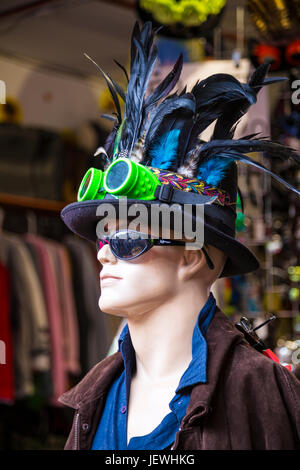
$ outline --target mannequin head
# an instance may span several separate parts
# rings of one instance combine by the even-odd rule
[[[102,311],[119,316],[126,317],[142,315],[157,308],[163,304],[167,305],[170,300],[182,295],[202,289],[208,291],[223,269],[227,256],[220,250],[210,245],[204,245],[215,266],[213,270],[209,269],[203,251],[186,249],[185,246],[155,246],[138,258],[127,261],[116,258],[111,251],[109,245],[105,245],[99,250],[97,258],[103,267],[100,275],[101,289],[101,295],[99,301],[99,306]],[[104,278],[110,275],[116,278]]]

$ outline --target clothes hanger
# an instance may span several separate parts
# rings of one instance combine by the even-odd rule
[[[38,231],[38,224],[37,217],[36,213],[32,210],[30,210],[30,209],[26,211],[27,227],[27,233],[37,235]]]
[[[0,205],[0,235],[3,231],[3,227],[5,216],[5,211]]]

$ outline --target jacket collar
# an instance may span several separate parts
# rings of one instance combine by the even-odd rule
[[[96,400],[106,393],[114,379],[123,368],[123,360],[120,352],[113,354],[94,366],[80,382],[74,387],[60,396],[58,400],[62,404],[78,409],[85,404]]]
[[[239,343],[245,342],[244,337],[236,328],[233,324],[217,306],[216,311],[206,334],[206,338],[208,347],[207,370],[207,379],[206,383],[198,383],[192,390],[190,401],[182,425],[193,424],[201,417],[205,414],[209,412],[211,403],[217,386],[221,378],[224,371],[228,366],[233,347]]]
[[[228,360],[228,356],[233,346],[238,343],[244,341],[243,336],[234,326],[217,306],[215,313],[206,332],[206,338],[208,350],[207,367],[207,382],[198,384],[193,387],[190,400],[184,422],[192,424],[199,417],[206,413],[209,409],[212,398],[218,382]],[[73,408],[78,409],[83,405],[96,400],[107,392],[111,384],[124,367],[121,353],[117,352],[99,363],[74,387],[65,393],[59,398],[59,402]]]

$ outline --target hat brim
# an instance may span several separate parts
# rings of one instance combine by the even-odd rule
[[[260,267],[258,260],[255,256],[248,248],[233,237],[220,231],[215,227],[205,221],[204,230],[204,238],[206,242],[225,252],[228,257],[220,277],[228,277],[245,274],[255,271]],[[108,202],[118,208],[119,202],[118,198],[109,200],[92,200],[72,203],[63,208],[61,215],[62,220],[71,231],[81,237],[92,242],[96,242],[96,226],[102,217],[96,214],[96,210],[99,205]],[[157,205],[158,201],[149,201],[133,200],[127,199],[128,208],[131,205],[143,202],[149,209],[153,203]]]

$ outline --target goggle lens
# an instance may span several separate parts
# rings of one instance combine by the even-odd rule
[[[129,168],[128,164],[124,161],[119,161],[112,165],[111,167],[108,171],[107,173],[106,184],[107,188],[112,191],[122,187],[127,178],[129,170]]]
[[[80,189],[80,198],[82,199],[84,196],[89,186],[92,175],[92,174],[91,170],[86,176]]]

